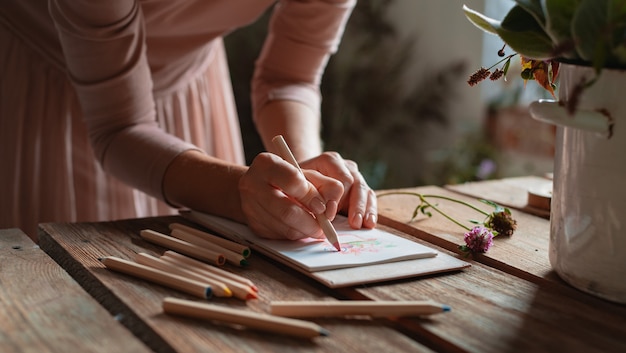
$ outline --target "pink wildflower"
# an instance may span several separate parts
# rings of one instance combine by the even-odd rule
[[[460,247],[463,251],[479,253],[483,253],[487,252],[489,248],[493,245],[493,238],[494,236],[491,230],[482,226],[476,226],[470,232],[465,233],[464,238],[466,245]]]

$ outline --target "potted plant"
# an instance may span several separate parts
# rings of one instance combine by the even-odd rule
[[[508,55],[501,51],[502,59],[494,65],[495,71],[481,69],[470,80],[470,85],[490,76],[496,79],[506,75],[512,58],[518,54],[521,58],[523,80],[533,79],[553,94],[558,82],[558,100],[539,100],[530,104],[531,115],[536,119],[557,125],[554,167],[554,180],[551,212],[550,261],[553,268],[565,281],[582,290],[612,301],[626,303],[626,197],[626,188],[622,184],[626,177],[626,98],[626,0],[518,0],[502,20],[496,20],[464,6],[465,16],[480,29],[497,35],[514,53]]]

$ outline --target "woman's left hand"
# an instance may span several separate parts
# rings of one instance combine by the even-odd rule
[[[308,170],[315,170],[322,174],[340,181],[344,187],[344,193],[337,207],[339,211],[347,213],[350,226],[355,229],[366,228],[375,228],[377,221],[377,201],[375,193],[369,186],[359,171],[357,163],[353,161],[345,159],[338,153],[334,152],[325,152],[320,155],[300,163],[302,169],[306,175]]]

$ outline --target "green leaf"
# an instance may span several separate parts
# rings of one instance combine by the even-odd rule
[[[518,5],[528,12],[533,15],[539,24],[544,25],[546,22],[546,18],[542,4],[542,0],[514,0]]]
[[[544,3],[546,19],[546,24],[545,29],[548,35],[552,38],[554,43],[563,48],[571,47],[572,48],[559,54],[559,56],[572,59],[576,58],[576,52],[574,49],[574,43],[572,31],[572,19],[573,19],[580,0],[545,0]]]
[[[572,32],[574,39],[577,43],[576,48],[577,53],[583,60],[591,62],[596,68],[605,64],[598,62],[593,62],[594,58],[599,61],[602,57],[601,51],[606,50],[606,36],[603,34],[608,25],[608,12],[610,0],[581,0],[580,4],[574,15],[572,25]]]
[[[609,60],[611,65],[618,66],[622,66],[626,65],[626,0],[616,0],[612,1],[608,11],[608,15],[612,30],[610,44],[610,56]]]
[[[504,66],[503,68],[504,76],[506,76],[508,72],[510,65],[510,61],[511,63],[510,57],[509,60],[506,61]]]
[[[495,20],[467,7],[466,5],[463,5],[463,10],[467,19],[471,22],[477,27],[488,33],[497,34],[496,28],[500,28],[500,21]]]
[[[553,55],[553,44],[551,39],[545,32],[542,27],[531,14],[519,6],[514,6],[502,21],[499,28],[495,28],[498,34],[504,42],[515,51],[524,56],[531,59],[542,60],[552,59]]]

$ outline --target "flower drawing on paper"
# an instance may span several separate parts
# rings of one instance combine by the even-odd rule
[[[339,234],[341,246],[341,253],[347,254],[358,255],[367,252],[371,253],[380,252],[382,249],[396,246],[395,244],[383,242],[376,238],[366,238],[354,235],[355,234]],[[335,252],[335,248],[329,242],[325,248],[326,251]]]

